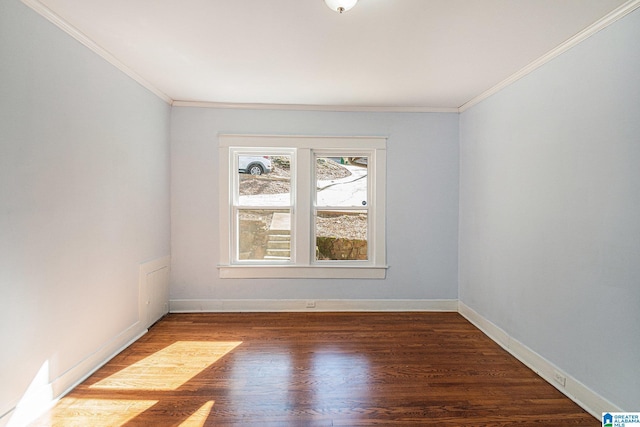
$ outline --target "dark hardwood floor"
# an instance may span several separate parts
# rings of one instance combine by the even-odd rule
[[[225,313],[221,314],[172,314],[160,321],[143,337],[94,374],[32,425],[37,426],[325,426],[429,426],[601,426],[598,421],[507,353],[457,313]]]

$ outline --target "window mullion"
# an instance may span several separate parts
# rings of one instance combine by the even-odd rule
[[[294,214],[295,242],[292,242],[294,248],[296,264],[303,265],[310,265],[314,247],[311,243],[312,211],[312,170],[312,153],[310,149],[306,148],[302,148],[297,150],[296,160],[294,202]]]

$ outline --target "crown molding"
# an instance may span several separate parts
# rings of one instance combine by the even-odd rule
[[[348,112],[391,112],[414,113],[459,113],[458,108],[436,107],[412,107],[390,106],[356,106],[334,105],[293,104],[242,103],[207,102],[205,101],[184,101],[174,100],[171,106],[182,107],[213,108],[220,109],[239,109],[262,110],[288,110],[311,111]]]
[[[157,88],[102,47],[39,1],[37,0],[20,0],[27,6],[58,27],[69,35],[94,52],[138,83],[167,103],[171,104],[172,100],[169,96]]]
[[[612,24],[640,7],[640,0],[630,0],[625,3],[602,18],[556,47],[541,57],[529,64],[501,82],[462,105],[458,110],[462,112],[477,104],[524,77],[580,43],[596,33]]]

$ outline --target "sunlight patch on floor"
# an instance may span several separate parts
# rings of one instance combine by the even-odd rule
[[[209,415],[214,404],[214,400],[210,400],[204,404],[187,419],[177,427],[203,427]]]
[[[125,424],[156,404],[158,400],[133,400],[111,399],[88,399],[78,398],[76,399],[69,399],[63,404],[57,406],[35,424],[38,426],[65,427],[84,427],[88,426],[95,427],[120,426]]]
[[[178,341],[102,380],[91,386],[90,389],[133,390],[175,390],[204,370],[243,342],[188,341]]]

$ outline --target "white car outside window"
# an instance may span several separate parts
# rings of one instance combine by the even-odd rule
[[[240,173],[247,173],[253,175],[260,175],[264,173],[268,173],[272,171],[272,165],[269,156],[239,156],[239,161],[238,161]]]

